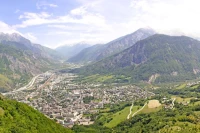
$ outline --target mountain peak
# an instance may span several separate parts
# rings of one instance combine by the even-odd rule
[[[132,33],[144,32],[150,34],[156,34],[156,31],[150,27],[143,27],[145,28],[141,28],[137,30],[134,32]]]
[[[5,41],[11,41],[20,43],[25,44],[31,44],[30,40],[27,39],[22,36],[21,34],[17,33],[5,33],[1,32],[0,35],[0,42]]]

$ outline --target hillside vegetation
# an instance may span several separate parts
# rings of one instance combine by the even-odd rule
[[[71,133],[72,131],[56,123],[52,120],[49,119],[45,116],[27,105],[26,104],[17,102],[18,101],[10,100],[6,99],[1,96],[0,101],[0,132],[3,133]]]
[[[200,42],[194,39],[184,36],[170,36],[157,34],[145,39],[140,41],[131,47],[121,52],[110,57],[104,59],[96,63],[89,65],[78,70],[79,73],[84,75],[103,74],[124,75],[132,77],[132,81],[137,81],[158,82],[156,83],[163,82],[181,81],[191,79],[198,77],[200,70]]]

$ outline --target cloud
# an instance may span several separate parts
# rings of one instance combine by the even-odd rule
[[[76,8],[70,11],[71,14],[74,15],[83,15],[87,13],[86,9],[88,8],[84,6],[80,6],[82,7]]]
[[[92,1],[90,0],[76,0],[74,5],[80,5],[72,9],[69,9],[65,7],[63,11],[62,6],[56,9],[56,13],[52,12],[43,11],[39,10],[39,12],[25,12],[20,15],[18,23],[12,26],[17,30],[22,31],[35,30],[30,32],[38,35],[38,41],[52,46],[56,44],[76,42],[89,40],[92,42],[107,42],[129,33],[133,32],[139,28],[148,26],[151,27],[160,33],[168,34],[173,35],[179,35],[200,36],[200,32],[199,28],[200,18],[198,17],[200,13],[200,7],[199,9],[200,1],[198,0],[190,0],[192,1],[184,0],[131,0],[118,1],[96,0]],[[43,9],[53,7],[57,7],[57,5],[41,2],[36,4],[38,4],[38,8]],[[38,32],[40,35],[39,37]]]
[[[23,34],[24,37],[28,39],[32,42],[36,42],[37,41],[37,37],[34,36],[33,33],[28,32],[28,33]]]
[[[54,16],[50,14],[45,12],[37,13],[26,12],[18,17],[20,18],[18,19],[23,19],[22,23],[12,26],[15,28],[25,28],[31,26],[47,24],[54,24],[69,23],[73,23],[91,25],[102,26],[106,26],[105,20],[103,16],[97,13],[91,13],[86,11],[86,8],[85,8],[79,7],[81,8],[73,9],[69,14],[62,16]]]
[[[53,31],[55,32],[49,32],[45,34],[47,35],[70,35],[72,33],[65,31]]]
[[[20,33],[7,24],[1,21],[0,22],[0,32],[12,34],[10,33],[17,33],[22,34]]]
[[[21,11],[18,9],[13,13],[19,13]]]
[[[48,8],[49,7],[55,8],[59,6],[58,5],[50,3],[48,3],[45,1],[39,1],[41,2],[37,2],[36,5],[37,9],[43,9],[44,10]]]
[[[199,10],[198,6],[200,3],[200,1],[196,0],[186,1],[188,0],[171,0],[167,1],[151,0],[134,0],[133,2],[132,0],[131,8],[133,8],[133,10],[137,11],[137,15],[136,15],[132,18],[131,22],[139,23],[145,25],[149,25],[157,30],[162,33],[173,34],[171,31],[175,31],[174,33],[175,35],[177,31],[188,33],[186,34],[200,33],[200,30],[197,28],[200,22],[200,18],[196,17],[200,14],[200,8]]]

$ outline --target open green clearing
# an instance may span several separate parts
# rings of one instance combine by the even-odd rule
[[[170,98],[176,98],[176,102],[182,102],[180,103],[185,102],[190,102],[190,101],[192,98],[193,97],[189,98],[182,98],[178,96],[173,96]]]
[[[180,85],[175,89],[181,89],[185,88],[187,84],[185,83]]]
[[[128,115],[130,111],[130,106],[129,106],[127,107],[126,107],[122,110],[117,112],[110,116],[112,120],[109,122],[104,124],[104,126],[111,128],[116,126],[123,121],[125,121],[126,120]]]

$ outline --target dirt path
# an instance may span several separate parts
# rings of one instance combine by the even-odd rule
[[[132,104],[130,108],[130,112],[128,116],[127,115],[127,119],[129,119],[132,112],[133,105],[133,101]]]
[[[142,108],[135,112],[132,116],[133,117],[139,112],[144,109],[144,107],[148,104],[146,103],[145,103]]]
[[[174,102],[176,99],[175,97],[172,102],[172,108],[171,108],[172,110],[174,106]]]

